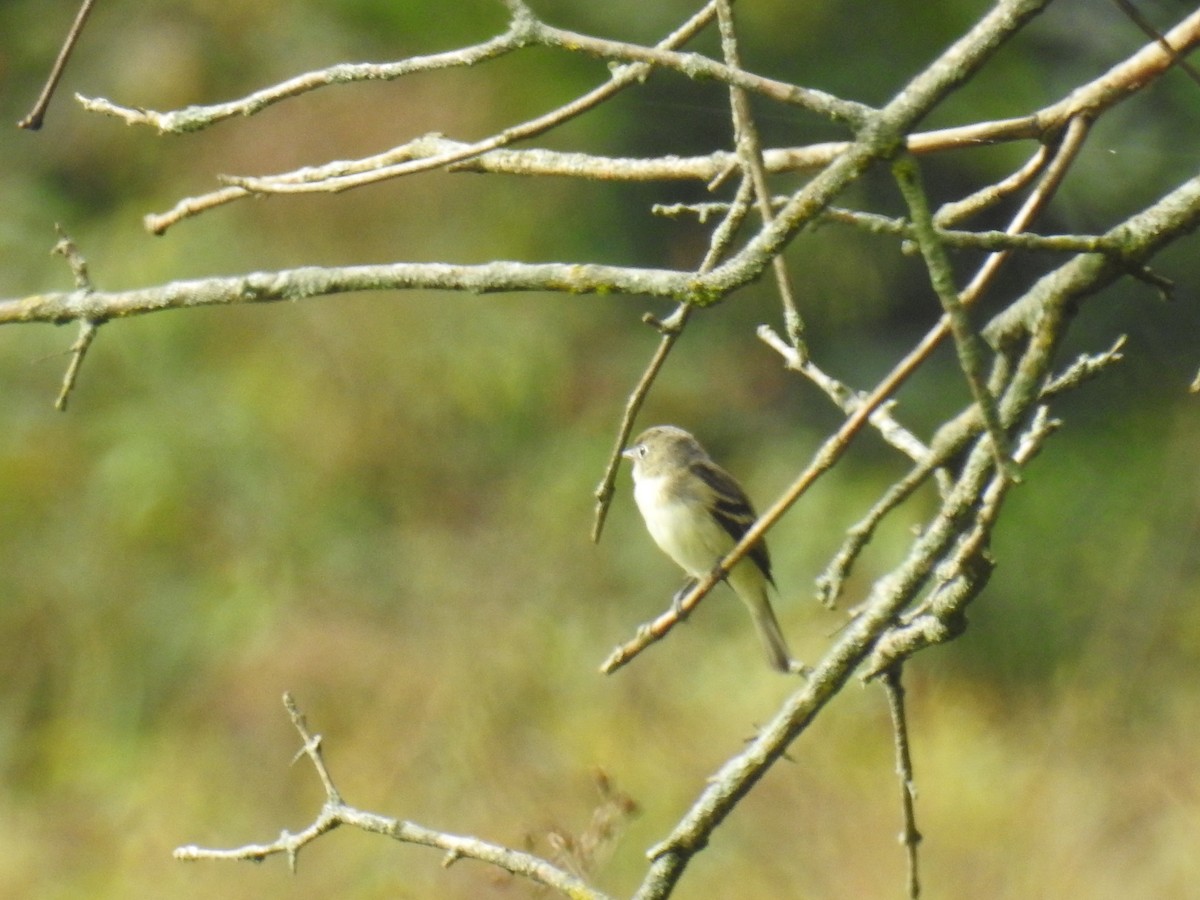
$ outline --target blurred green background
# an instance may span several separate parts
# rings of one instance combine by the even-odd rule
[[[326,741],[327,760],[347,800],[364,808],[549,854],[548,831],[582,832],[598,802],[593,772],[602,768],[641,808],[596,880],[619,896],[638,883],[645,853],[790,689],[763,665],[745,615],[726,591],[663,643],[611,678],[596,673],[608,650],[663,607],[679,580],[642,531],[623,472],[602,544],[589,543],[592,499],[624,401],[656,341],[639,316],[668,308],[628,297],[391,295],[154,315],[103,328],[66,415],[52,408],[75,328],[0,328],[0,895],[16,897],[527,897],[533,889],[468,861],[443,871],[437,853],[343,830],[305,849],[294,877],[279,858],[261,865],[174,862],[173,847],[265,841],[311,822],[323,797],[278,700],[289,689]],[[1127,362],[1056,407],[1065,424],[1010,498],[994,544],[999,567],[960,641],[921,656],[908,670],[924,876],[930,897],[1189,897],[1200,874],[1200,688],[1198,401],[1185,391],[1199,364],[1196,240],[1187,239],[1156,263],[1180,288],[1172,304],[1129,282],[1088,304],[1069,352],[1098,351],[1128,333]],[[377,151],[429,130],[468,140],[564,101],[604,77],[603,64],[539,49],[473,70],[320,92],[190,137],[163,138],[79,111],[72,91],[160,109],[227,99],[313,67],[441,50],[487,37],[504,25],[499,3],[110,1],[97,8],[41,134],[0,128],[0,297],[68,288],[69,272],[49,251],[58,221],[75,237],[103,289],[304,264],[511,258],[695,266],[704,242],[695,226],[650,217],[648,204],[703,198],[699,185],[630,186],[435,174],[334,197],[278,198],[224,208],[152,239],[139,219],[213,185],[215,173],[262,173]],[[863,898],[900,895],[899,809],[885,705],[876,687],[846,691],[725,825],[686,875],[678,896]],[[837,415],[752,336],[755,324],[779,320],[767,285],[695,317],[640,419],[692,428],[765,506],[803,466]],[[989,6],[981,1],[915,5],[772,1],[738,4],[751,68],[871,102],[882,102]],[[804,236],[789,252],[819,362],[857,386],[870,386],[937,314],[919,266],[892,243],[828,228]],[[1175,73],[1101,122],[1042,230],[1101,230],[1195,172],[1200,87]],[[1145,42],[1110,3],[1061,0],[928,124],[1018,115],[1053,100]],[[842,618],[812,601],[812,578],[903,461],[870,435],[772,533],[783,621],[799,656],[816,660]],[[721,92],[662,75],[543,143],[616,154],[691,153],[729,144]],[[74,11],[71,5],[9,0],[0,7],[0,122],[25,115]],[[655,41],[693,8],[689,2],[534,3],[554,23],[642,41]],[[947,352],[902,393],[901,416],[922,434],[967,398]],[[1008,170],[1030,147],[950,154],[925,166],[938,199],[951,199]],[[850,586],[850,603],[897,560],[933,500],[922,494],[873,543]],[[760,107],[768,143],[799,143],[838,135],[811,118]],[[880,177],[847,200],[895,212],[896,191]],[[1188,2],[1138,4],[1164,27],[1190,9]],[[1051,262],[1035,258],[1006,274],[1014,290]]]

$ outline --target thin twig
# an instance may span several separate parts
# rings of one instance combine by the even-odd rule
[[[1022,139],[1048,139],[1075,117],[1092,119],[1153,81],[1200,42],[1200,10],[1183,20],[1165,36],[1176,52],[1168,53],[1156,41],[1063,99],[1028,116],[908,135],[904,140],[909,152],[918,155],[949,149]],[[720,153],[692,159],[671,157],[645,160],[617,160],[584,154],[557,154],[542,150],[518,151],[493,150],[481,156],[437,157],[447,168],[629,180],[696,179],[707,181],[728,167],[729,153]],[[268,102],[276,102],[311,88],[373,75],[350,67],[336,67],[302,76],[233,103],[163,113],[122,107],[102,99],[77,98],[86,108],[175,131],[204,126],[212,119],[252,113]],[[696,54],[656,55],[652,48],[640,48],[644,54],[618,53],[613,58],[635,58],[674,68],[691,76],[702,74],[784,102],[794,102],[790,92],[803,90],[751,78],[745,72],[733,80],[727,66],[707,60],[720,71],[707,71]],[[849,149],[849,142],[832,142],[803,148],[764,150],[764,164],[767,172],[823,169]],[[231,187],[181,200],[169,212],[145,216],[147,228],[158,235],[180,220],[252,194],[243,187]],[[327,177],[329,189],[338,190],[355,184],[336,179],[374,165],[386,167],[393,154],[404,155],[403,147],[351,163],[335,163],[275,176],[282,190],[296,178]],[[440,65],[463,64],[449,61],[475,52],[492,53],[493,41],[473,48],[395,63],[387,72],[407,73],[409,63],[438,59]],[[390,171],[390,177],[427,169],[411,157]],[[505,35],[493,40],[500,44],[521,43],[515,36]],[[572,33],[551,31],[555,41],[567,41]],[[630,45],[600,43],[611,48],[630,50]],[[819,92],[815,92],[814,109],[822,110]],[[853,116],[866,114],[862,107]]]
[[[70,395],[76,384],[83,361],[98,332],[99,327],[103,319],[90,317],[80,318],[80,330],[77,338],[70,348],[71,360],[65,373],[59,393],[55,401],[55,408],[60,411],[66,411]],[[86,260],[74,242],[66,233],[61,226],[56,226],[59,237],[51,252],[64,257],[72,272],[75,287],[85,295],[93,292],[93,287],[90,277]]]
[[[86,260],[73,240],[59,224],[54,227],[59,238],[51,250],[51,255],[58,255],[63,257],[71,270],[74,284],[77,290],[91,292],[93,288]]]
[[[55,408],[59,411],[66,411],[70,394],[75,387],[84,358],[98,332],[99,323],[93,320],[85,319],[80,322],[80,330],[77,338],[70,348],[71,360],[64,375],[60,390],[54,404]]]
[[[980,490],[969,524],[959,536],[954,549],[937,567],[936,578],[927,599],[901,617],[880,637],[863,666],[861,680],[868,681],[887,674],[892,668],[922,649],[954,638],[966,628],[964,610],[986,585],[994,564],[986,550],[1002,504],[1014,482],[998,475]],[[1018,442],[1014,458],[1019,465],[1026,466],[1061,423],[1050,418],[1046,406],[1039,406],[1030,425]]]
[[[987,185],[962,199],[944,204],[934,216],[934,223],[942,232],[944,240],[948,228],[989,208],[1022,190],[1038,176],[1050,161],[1051,153],[1049,143],[1041,143],[1024,165],[996,183]]]
[[[591,538],[594,543],[599,543],[614,491],[622,453],[628,444],[635,420],[648,393],[687,322],[691,309],[689,304],[681,302],[667,319],[657,323],[661,336],[658,346],[626,402],[613,446],[601,480],[594,491],[595,505]]]
[[[935,468],[934,461],[920,462],[899,480],[891,485],[860,520],[848,529],[842,544],[815,582],[818,600],[827,608],[834,608],[851,569],[875,533],[878,526],[887,515],[911,496],[929,477]]]
[[[854,412],[865,398],[865,394],[855,391],[822,370],[810,359],[802,362],[794,346],[786,342],[769,325],[760,325],[757,331],[758,338],[782,356],[786,367],[806,377],[816,385],[846,414]],[[927,458],[929,450],[920,440],[894,418],[892,414],[893,403],[889,402],[876,409],[871,415],[869,421],[880,433],[884,440],[915,461],[921,461]]]
[[[85,110],[121,119],[127,124],[152,126],[161,134],[181,134],[199,131],[228,119],[252,116],[278,103],[327,86],[395,80],[411,74],[474,66],[520,49],[524,45],[519,31],[511,26],[507,31],[481,43],[442,53],[411,57],[395,63],[344,63],[302,74],[235,100],[211,105],[199,105],[163,112],[137,107],[127,107],[106,99],[76,94],[76,99]]]
[[[147,229],[158,235],[184,217],[255,193],[338,192],[393,178],[460,164],[485,153],[545,132],[599,105],[623,89],[644,79],[650,70],[646,64],[632,64],[619,67],[611,72],[609,81],[551,112],[506,129],[488,138],[431,156],[414,158],[408,144],[373,158],[345,163],[339,162],[320,167],[309,167],[281,175],[258,178],[246,177],[224,177],[229,186],[217,192],[183,200],[166,214],[146,216]],[[470,65],[528,43],[530,23],[521,15],[516,15],[508,33],[497,40],[497,47],[484,52],[482,44],[468,61],[455,64]],[[675,47],[687,42],[710,22],[715,13],[713,0],[658,44],[662,48]]]
[[[1019,237],[1028,229],[1050,202],[1077,157],[1090,130],[1090,119],[1080,116],[1069,120],[1058,144],[1037,185],[1010,221],[1005,233],[1013,237]],[[960,297],[962,304],[968,306],[976,302],[994,281],[1000,269],[1009,258],[1010,250],[1006,248],[995,251],[989,255],[963,290]]]
[[[283,702],[293,725],[303,740],[303,745],[293,759],[293,765],[303,756],[307,756],[314,767],[325,791],[327,800],[331,803],[340,804],[342,799],[324,762],[321,750],[321,736],[312,734],[308,729],[305,716],[300,712],[290,692],[284,692]]]
[[[1128,0],[1114,0],[1117,6],[1148,36],[1157,42],[1166,52],[1172,56],[1175,64],[1200,86],[1200,72],[1178,53],[1167,38]]]
[[[903,825],[899,838],[906,851],[908,865],[907,896],[912,900],[920,896],[920,885],[918,865],[918,850],[922,837],[916,825],[915,810],[915,783],[912,764],[905,706],[905,690],[903,686],[901,665],[897,664],[883,673],[882,682],[889,709],[893,730],[896,760],[896,772],[900,785]]]
[[[1122,351],[1127,341],[1126,335],[1120,335],[1107,350],[1097,354],[1082,354],[1063,372],[1049,380],[1043,389],[1041,397],[1044,401],[1064,391],[1076,388],[1085,381],[1097,376],[1105,370],[1123,359]]]
[[[659,47],[652,48],[573,32],[538,23],[534,30],[535,39],[544,45],[592,55],[605,60],[644,63],[677,72],[691,79],[711,81],[746,90],[782,104],[801,108],[856,129],[861,127],[875,111],[869,105],[839,98],[825,92],[779,81],[735,68],[697,53],[685,53]]]
[[[626,402],[614,445],[600,483],[594,491],[596,501],[592,533],[593,543],[599,542],[613,493],[624,449],[627,445],[637,416],[650,389],[687,322],[692,310],[691,304],[683,301],[667,319],[659,320],[647,314],[643,319],[661,333],[661,339],[653,356]],[[698,268],[698,274],[710,271],[727,251],[738,229],[748,213],[753,195],[752,184],[748,178],[744,178],[724,217],[714,230],[705,256]]]
[[[1018,232],[1016,223],[1004,231],[987,230],[979,231],[949,230],[936,227],[936,235],[946,247],[959,250],[1014,251],[1057,253],[1095,253],[1120,254],[1119,243],[1101,235],[1075,234],[1056,234],[1046,235]],[[895,236],[915,242],[918,236],[916,226],[910,221],[874,213],[831,207],[817,220],[821,223],[847,224],[871,233]]]
[[[20,128],[37,132],[42,126],[47,109],[71,55],[96,0],[83,0],[40,94],[30,112],[16,124]]]
[[[743,88],[731,86],[729,90],[737,153],[743,171],[753,184],[756,201],[764,226],[769,226],[774,216],[770,191],[765,172],[762,143],[753,116],[748,95]],[[804,322],[795,299],[793,287],[784,256],[777,253],[770,263],[782,306],[785,330],[800,362],[808,361],[810,355],[806,345]],[[724,59],[727,65],[736,70],[742,70],[733,15],[732,0],[721,0],[718,5],[718,22]]]
[[[1120,243],[1101,235],[1052,234],[1048,235],[989,230],[979,231],[951,230],[937,228],[937,234],[946,246],[952,249],[997,251],[1006,250],[1055,253],[1103,253],[1120,256]],[[892,236],[915,242],[917,232],[911,221],[880,214],[831,206],[815,218],[815,223],[849,225],[869,233]],[[725,213],[729,206],[728,202],[709,201],[697,203],[655,204],[651,209],[652,213],[666,217],[693,215],[702,223],[709,216]],[[772,207],[782,207],[791,198],[784,196],[776,196],[772,198]]]
[[[995,450],[998,468],[1016,478],[1016,471],[1009,461],[1009,440],[1001,425],[996,402],[986,384],[983,372],[986,347],[970,322],[956,286],[950,261],[934,227],[929,205],[915,158],[903,156],[893,166],[893,173],[910,211],[931,282],[945,312],[958,353],[960,365],[972,394],[981,411]]]

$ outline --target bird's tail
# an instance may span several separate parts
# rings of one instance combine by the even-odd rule
[[[766,653],[769,664],[778,671],[786,673],[799,671],[799,665],[792,657],[772,607],[764,592],[761,606],[752,606],[751,611],[755,626]]]
[[[783,673],[796,673],[804,671],[802,664],[793,659],[769,599],[766,582],[764,578],[759,585],[735,585],[736,592],[748,608],[771,667]]]

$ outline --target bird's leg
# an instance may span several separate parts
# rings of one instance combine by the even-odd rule
[[[694,578],[689,578],[674,594],[672,600],[672,610],[680,621],[685,621],[687,616],[690,611],[683,608],[682,601],[698,583],[698,579]]]

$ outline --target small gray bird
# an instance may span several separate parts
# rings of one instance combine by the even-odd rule
[[[635,501],[656,544],[693,579],[706,576],[748,530],[757,517],[744,491],[730,474],[715,463],[691,434],[675,426],[656,426],[645,431],[621,454],[632,462]],[[800,672],[803,666],[793,660],[769,600],[768,587],[773,584],[766,541],[759,541],[725,578],[749,610],[772,668],[782,672]]]

